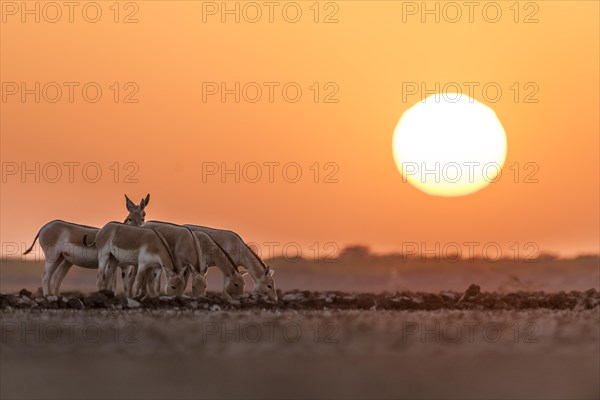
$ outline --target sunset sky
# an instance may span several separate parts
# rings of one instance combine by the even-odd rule
[[[137,202],[149,192],[148,218],[234,229],[247,241],[263,243],[298,243],[308,257],[313,242],[323,249],[327,243],[368,245],[377,252],[401,251],[404,243],[425,243],[431,250],[438,243],[494,242],[505,248],[535,243],[542,250],[560,254],[599,253],[599,7],[597,2],[538,1],[535,8],[510,9],[514,2],[499,2],[503,16],[495,24],[482,17],[483,5],[475,9],[471,23],[466,7],[459,22],[448,21],[456,11],[445,9],[437,23],[434,15],[411,14],[417,3],[346,1],[320,4],[316,23],[313,2],[297,2],[303,13],[298,23],[286,22],[281,13],[286,3],[279,3],[270,24],[267,7],[257,23],[209,14],[218,3],[149,1],[127,9],[122,1],[117,24],[111,2],[99,2],[103,14],[97,23],[86,22],[79,7],[70,24],[66,7],[58,23],[45,22],[42,9],[40,22],[2,3],[1,50],[1,157],[2,161],[1,228],[2,252],[10,242],[28,247],[41,225],[55,218],[96,226],[126,217],[124,192]],[[432,90],[450,83],[477,82],[473,97],[494,109],[507,134],[507,156],[501,179],[478,192],[462,197],[438,197],[425,194],[401,179],[392,154],[392,134],[401,114],[422,98],[402,92],[411,81]],[[213,82],[226,84],[229,89],[255,81],[262,89],[262,98],[253,103],[243,98],[206,94]],[[33,93],[21,98],[21,82],[31,89],[56,81],[63,94],[54,104],[55,86],[49,85],[37,104]],[[84,100],[81,87],[92,81],[102,88],[102,98],[95,103]],[[232,168],[240,162],[240,183],[231,174],[202,176],[212,166]],[[295,103],[283,99],[282,86],[295,81],[303,96]],[[494,103],[480,89],[490,83],[502,89],[502,96]],[[84,178],[82,165],[99,165],[103,176],[93,184],[94,168]],[[40,162],[40,182],[31,174],[21,177],[23,166],[32,169]],[[55,164],[62,165],[62,177],[53,183]],[[66,82],[77,82],[72,103]],[[72,183],[65,163],[76,163]],[[123,102],[137,87],[136,103]],[[262,167],[262,178],[253,183],[257,164]],[[245,98],[255,97],[255,86],[248,85]],[[122,23],[132,11],[138,23]],[[275,82],[272,103],[266,82]],[[303,176],[294,184],[295,167],[299,166]],[[333,13],[338,22],[324,23],[325,16]],[[137,183],[126,182],[126,174],[133,171]],[[255,10],[246,9],[246,19],[255,17]],[[46,10],[46,18],[53,18],[56,10]],[[273,165],[273,182],[269,182],[269,165]],[[531,172],[538,183],[525,181]],[[296,14],[289,6],[287,18]]]

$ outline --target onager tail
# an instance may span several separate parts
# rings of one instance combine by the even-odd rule
[[[25,255],[31,252],[35,244],[39,237],[41,230],[40,228],[40,230],[35,237],[33,242],[31,246],[22,254]]]

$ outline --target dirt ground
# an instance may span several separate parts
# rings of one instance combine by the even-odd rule
[[[553,307],[551,301],[532,307],[493,310],[483,307],[423,309],[396,309],[333,307],[327,293],[313,294],[320,301],[308,307],[223,306],[214,301],[206,308],[199,306],[195,309],[169,304],[172,299],[161,299],[158,306],[129,308],[104,307],[66,308],[67,301],[79,298],[74,295],[52,302],[55,306],[2,306],[0,312],[0,394],[3,399],[80,399],[187,398],[266,399],[342,398],[365,399],[397,398],[438,399],[592,399],[600,397],[599,318],[596,291],[588,293],[562,294],[568,307]],[[485,294],[479,293],[466,303],[478,304]],[[288,303],[301,303],[305,300],[288,296]],[[569,304],[569,296],[580,300]]]

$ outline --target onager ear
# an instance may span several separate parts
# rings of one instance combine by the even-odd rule
[[[275,270],[269,268],[267,272],[267,275],[271,277],[274,275],[275,271]]]
[[[126,207],[129,212],[133,212],[137,207],[127,196],[125,193],[126,203]]]
[[[143,201],[143,207],[141,208],[145,208],[148,204],[150,199],[150,194],[147,194],[146,198]]]

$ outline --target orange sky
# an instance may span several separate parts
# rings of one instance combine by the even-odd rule
[[[565,254],[599,251],[599,50],[598,2],[540,1],[538,10],[520,4],[519,23],[514,22],[513,2],[499,2],[503,15],[497,23],[487,22],[477,7],[470,23],[466,7],[459,23],[403,14],[403,2],[336,2],[339,9],[320,3],[319,21],[334,10],[338,23],[314,23],[313,2],[297,2],[303,13],[298,23],[285,22],[279,2],[271,24],[265,6],[259,23],[220,21],[220,15],[203,15],[203,2],[137,2],[136,23],[121,22],[135,8],[121,5],[118,24],[113,21],[112,1],[101,3],[102,15],[98,23],[85,22],[79,7],[69,24],[67,7],[57,24],[43,20],[55,16],[55,10],[42,10],[39,24],[29,15],[21,22],[21,2],[2,2],[1,53],[1,154],[3,169],[1,200],[1,233],[4,253],[6,243],[29,243],[43,223],[56,218],[97,226],[125,218],[123,192],[138,200],[151,192],[148,218],[231,228],[252,242],[299,243],[308,257],[310,243],[367,244],[377,251],[401,250],[403,242],[434,243],[497,242],[503,247],[534,242],[540,249]],[[425,82],[429,88],[451,82],[497,83],[504,91],[499,101],[491,103],[476,89],[474,97],[495,110],[507,133],[508,150],[503,179],[474,194],[457,198],[432,197],[403,182],[394,164],[391,146],[393,130],[403,112],[420,99],[416,94],[403,101],[402,87],[405,82]],[[260,101],[235,103],[231,94],[224,104],[216,95],[203,102],[203,82],[258,83],[264,88]],[[202,181],[203,163],[262,164],[263,178],[256,183],[212,176]],[[58,182],[8,174],[13,166],[33,168],[35,164],[80,162],[70,183],[67,166]],[[57,82],[63,89],[63,97],[54,104],[45,99],[55,96],[52,86],[38,104],[32,95],[9,94],[13,82],[33,88],[35,83]],[[286,182],[279,167],[275,168],[274,182],[268,182],[268,162],[299,163],[303,175],[298,183]],[[536,163],[538,183],[515,182],[509,166]],[[104,174],[98,183],[85,182],[80,165],[97,162]],[[97,103],[84,101],[80,87],[96,81],[104,93]],[[280,87],[296,81],[304,93],[297,103],[284,101]],[[123,103],[125,82],[136,82],[138,103]],[[124,163],[136,163],[138,183],[124,183]],[[538,86],[537,103],[523,103],[528,81]],[[336,103],[323,103],[327,81],[337,84]],[[323,183],[327,162],[337,165],[337,183]],[[273,102],[269,102],[266,82],[280,82]],[[65,82],[80,82],[71,104]],[[310,86],[319,81],[321,98],[315,104]],[[114,103],[111,84],[120,82],[120,102]],[[521,92],[517,103],[510,88],[516,81]],[[121,174],[115,184],[112,164],[119,163]],[[320,165],[319,183],[313,183],[315,162]],[[522,23],[534,11],[537,23]]]

